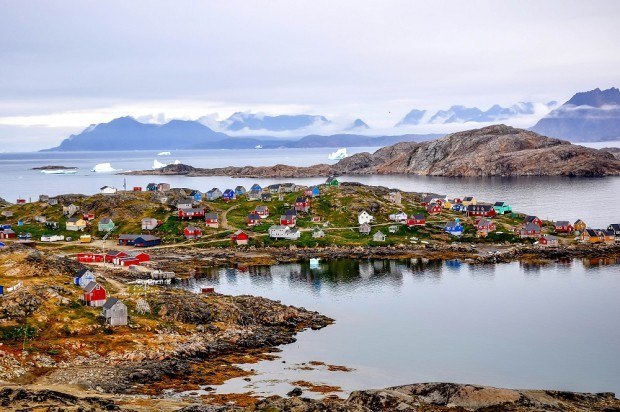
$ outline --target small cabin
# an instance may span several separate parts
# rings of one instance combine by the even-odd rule
[[[87,269],[82,269],[78,271],[73,279],[75,285],[79,286],[83,288],[84,288],[89,284],[96,281],[95,275],[94,274],[91,270]]]
[[[128,310],[126,305],[121,301],[116,298],[108,298],[102,306],[102,316],[104,317],[106,325],[115,326],[122,326],[127,325],[128,321]]]
[[[247,219],[247,225],[251,227],[258,225],[261,223],[261,216],[255,213],[249,213]]]
[[[98,223],[98,231],[103,232],[110,232],[115,228],[115,224],[112,220],[111,218],[107,217],[100,219]]]
[[[221,198],[223,193],[221,191],[219,188],[213,188],[207,192],[206,195],[206,200],[211,201],[217,200],[217,199]]]
[[[280,224],[281,226],[294,227],[296,226],[297,219],[296,215],[285,214],[280,217]]]
[[[520,229],[519,233],[521,238],[535,237],[539,237],[541,234],[541,226],[538,225],[532,222],[528,222]]]
[[[540,245],[553,247],[554,246],[558,246],[559,242],[557,237],[552,235],[543,235],[539,238],[538,242]]]
[[[456,212],[466,212],[467,210],[467,206],[466,206],[461,203],[457,203],[452,205],[451,210],[455,211]]]
[[[542,220],[536,216],[530,215],[526,215],[523,222],[525,224],[531,223],[536,225],[540,227],[542,227]]]
[[[260,200],[264,202],[271,202],[272,200],[272,194],[268,193],[264,193],[260,194]]]
[[[306,189],[304,193],[306,197],[319,197],[320,195],[320,188],[319,190],[318,186],[313,186],[313,187]]]
[[[187,226],[184,230],[184,237],[187,239],[193,239],[200,238],[203,234],[201,229],[197,227],[193,226]]]
[[[555,223],[555,229],[556,233],[562,233],[571,234],[574,230],[574,226],[568,221],[558,221],[556,222]]]
[[[502,215],[504,214],[511,213],[512,209],[510,205],[506,202],[502,201],[498,201],[493,204],[493,207],[498,215]]]
[[[177,212],[179,218],[181,219],[185,219],[189,220],[194,219],[204,219],[205,215],[205,209],[201,208],[186,208],[182,209],[179,209]]]
[[[63,215],[68,216],[72,216],[79,211],[79,206],[76,205],[72,203],[71,204],[65,205],[62,207],[62,211]]]
[[[219,217],[218,213],[212,212],[214,213],[206,213],[205,216],[205,223],[207,227],[215,228],[219,228]]]
[[[468,204],[466,211],[468,216],[477,217],[484,217],[491,218],[496,216],[496,211],[492,205],[482,204]]]
[[[248,192],[248,200],[252,201],[261,199],[262,191],[260,190],[252,190]]]
[[[189,196],[194,202],[198,203],[202,201],[202,194],[200,191],[196,190],[191,190],[189,194]]]
[[[227,201],[231,201],[236,199],[236,194],[234,190],[232,189],[227,189],[223,192],[222,196],[223,200]]]
[[[269,209],[268,207],[263,205],[258,205],[260,206],[256,206],[254,210],[254,214],[256,214],[260,216],[262,218],[267,218],[269,215]]]
[[[238,185],[240,186],[236,186],[234,190],[237,197],[244,195],[246,193],[246,189],[244,186]]]
[[[132,188],[133,192],[142,192],[142,187],[138,186],[135,186]]]
[[[325,232],[320,228],[316,227],[313,229],[312,236],[312,237],[316,239],[318,238],[322,238],[325,236]]]
[[[425,216],[422,214],[413,214],[407,219],[406,223],[407,227],[421,226],[425,226],[426,222],[425,221]]]
[[[373,236],[373,241],[376,242],[385,242],[386,238],[386,235],[380,231],[377,231]]]
[[[361,235],[369,235],[371,231],[371,227],[369,223],[362,223],[361,225],[360,223],[358,230]]]
[[[100,193],[103,194],[115,194],[117,193],[117,189],[113,187],[109,186],[104,186],[100,188]]]
[[[374,217],[367,212],[365,211],[363,211],[358,214],[358,224],[362,225],[363,224],[365,223],[368,224],[372,223],[374,221]]]
[[[327,186],[336,186],[336,187],[340,185],[340,183],[337,178],[333,176],[329,176],[326,181],[325,184]]]
[[[275,225],[268,228],[269,237],[275,239],[282,239],[295,240],[299,238],[301,234],[299,230],[286,226],[279,225]]]
[[[86,228],[87,224],[87,223],[84,219],[78,218],[68,218],[66,222],[66,230],[71,231],[82,231]]]
[[[581,219],[577,219],[574,223],[573,226],[574,230],[580,233],[586,230],[587,229],[587,225],[586,222]]]
[[[92,281],[84,287],[84,291],[82,299],[85,305],[89,306],[98,307],[103,306],[106,300],[106,296],[107,294],[105,288],[95,281]]]
[[[431,215],[440,214],[442,210],[442,206],[441,203],[431,203],[427,205],[426,208],[427,213]]]
[[[445,225],[444,230],[447,233],[453,236],[460,236],[462,235],[464,231],[464,227],[463,226],[458,219],[457,220],[449,222]]]
[[[233,234],[231,238],[233,243],[234,243],[238,245],[244,245],[248,244],[249,240],[249,235],[243,231],[239,230]]]
[[[396,222],[404,222],[408,219],[408,215],[404,212],[402,211],[400,211],[389,215],[389,220]]]
[[[297,197],[294,207],[296,211],[301,212],[307,213],[310,209],[310,201],[309,197],[305,196],[301,197]]]
[[[95,219],[95,214],[90,212],[87,212],[82,214],[82,218],[87,221],[90,221]]]
[[[169,183],[158,183],[157,186],[157,191],[161,192],[165,192],[170,190],[171,187]]]
[[[162,222],[154,218],[144,218],[141,220],[141,224],[142,230],[152,230],[157,228]]]
[[[620,224],[610,224],[607,229],[609,231],[613,232],[613,233],[616,238],[620,238]]]

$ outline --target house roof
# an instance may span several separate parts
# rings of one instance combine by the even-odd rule
[[[424,220],[425,218],[426,217],[422,214],[414,214],[410,216],[412,218],[418,220]]]
[[[196,231],[200,231],[201,229],[197,227],[193,226],[187,226],[185,229],[185,230],[194,232]]]
[[[537,216],[536,216],[529,215],[524,218],[524,222],[533,222],[533,221],[538,219]]]
[[[260,215],[259,215],[255,213],[252,213],[248,214],[248,220],[259,220],[261,219]]]
[[[555,224],[556,228],[558,226],[566,226],[570,225],[570,222],[568,221],[557,221]]]
[[[236,186],[235,190],[239,190],[241,189],[245,190],[245,187],[240,185]]]
[[[200,208],[182,208],[178,210],[180,210],[186,213],[203,213],[204,211],[204,209]]]
[[[460,222],[453,221],[449,221],[451,222],[446,223],[445,228],[449,229],[456,228],[462,228],[462,226]]]
[[[227,189],[224,191],[224,195],[230,195],[234,194],[234,190],[232,189]]]
[[[151,222],[155,221],[156,223],[157,219],[151,217],[149,218],[144,218],[143,217],[142,222]]]
[[[86,274],[90,272],[91,273],[92,273],[89,269],[85,268],[80,270],[76,273],[76,277],[80,278]]]
[[[258,211],[263,212],[268,210],[268,207],[263,205],[258,205],[260,206],[256,206],[255,211]]]
[[[478,204],[474,205],[468,205],[467,207],[467,211],[473,211],[480,210],[485,211],[489,211],[494,208],[493,207],[492,205],[484,204]]]
[[[122,234],[119,236],[119,240],[134,240],[142,235],[132,234]]]
[[[111,309],[116,303],[120,302],[117,298],[111,297],[107,299],[102,308],[105,309]]]
[[[505,206],[506,204],[506,202],[502,201],[497,201],[499,202],[495,202],[494,205],[495,206]]]
[[[127,252],[112,250],[111,250],[106,253],[107,256],[119,256],[117,255],[125,253]]]
[[[308,198],[304,196],[300,196],[302,197],[297,197],[296,199],[296,203],[304,203],[308,201]]]
[[[84,291],[88,293],[88,292],[92,292],[95,288],[95,287],[99,285],[97,282],[91,281],[84,287]]]
[[[139,239],[139,238],[145,241],[158,240],[160,240],[160,238],[156,236],[152,235],[137,235],[135,239]]]
[[[598,236],[598,234],[596,230],[587,228],[585,231],[589,236],[593,236],[594,237]]]
[[[100,219],[99,224],[107,224],[112,223],[112,222],[111,218],[107,217]]]
[[[545,238],[547,241],[552,240],[557,240],[557,237],[553,235],[546,234],[541,237]]]
[[[80,220],[84,220],[80,218],[68,218],[67,221],[67,223],[76,223]]]
[[[524,230],[529,231],[536,231],[536,230],[540,231],[541,229],[542,228],[538,225],[534,223],[529,222],[524,226]]]
[[[274,230],[291,230],[288,226],[280,225],[272,225],[269,229],[269,231]]]
[[[610,230],[619,231],[620,229],[620,224],[610,224],[608,228],[612,229]]]
[[[213,219],[217,220],[218,218],[218,213],[208,213],[206,214],[205,215],[205,219]]]

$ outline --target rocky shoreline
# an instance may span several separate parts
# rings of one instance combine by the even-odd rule
[[[332,411],[341,412],[410,411],[442,412],[447,411],[515,411],[593,411],[610,412],[620,410],[620,402],[613,393],[585,393],[549,390],[528,390],[506,389],[475,385],[448,383],[421,383],[382,389],[355,391],[346,399],[330,397],[320,400],[313,400],[297,395],[288,398],[272,397],[254,402],[246,406],[238,406],[230,403],[223,405],[206,405],[202,403],[191,403],[193,399],[178,402],[191,404],[186,406],[151,407],[146,400],[139,403],[123,397],[77,396],[59,391],[49,390],[38,390],[10,387],[0,388],[0,406],[7,411],[33,411],[37,410],[74,411],[106,411],[166,410],[182,412],[203,412],[284,411],[307,412]]]

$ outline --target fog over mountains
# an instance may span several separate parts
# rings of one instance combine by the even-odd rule
[[[49,150],[73,150],[212,149],[253,148],[259,146],[264,148],[287,147],[340,147],[381,146],[406,141],[423,141],[441,136],[446,133],[408,133],[410,127],[427,124],[438,125],[462,125],[464,130],[488,124],[509,123],[516,119],[539,114],[538,122],[530,129],[544,135],[575,141],[591,141],[614,140],[620,138],[620,91],[616,88],[601,90],[597,88],[587,92],[578,93],[558,108],[556,102],[541,103],[521,102],[508,107],[494,105],[486,110],[458,105],[434,112],[421,109],[412,109],[388,132],[375,130],[361,119],[334,121],[323,115],[298,114],[294,115],[270,115],[255,113],[238,112],[221,121],[213,116],[205,116],[195,120],[173,120],[162,124],[144,123],[128,116],[115,119],[110,122],[92,125],[80,133],[66,139],[57,147]]]

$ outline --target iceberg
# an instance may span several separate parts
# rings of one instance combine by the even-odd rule
[[[169,165],[171,163],[165,163],[159,162],[156,158],[153,162],[152,170],[153,169],[160,169],[164,167]],[[180,162],[178,159],[174,161],[173,164],[180,164]]]
[[[345,158],[346,156],[347,158],[347,149],[345,148],[340,148],[335,152],[331,153],[328,157],[329,160],[340,160]]]
[[[170,156],[171,154],[171,152],[169,151],[164,151],[157,154],[159,156]]]
[[[100,173],[108,173],[117,171],[122,169],[118,169],[118,170],[113,168],[110,163],[101,163],[96,165],[95,165],[91,172]]]

